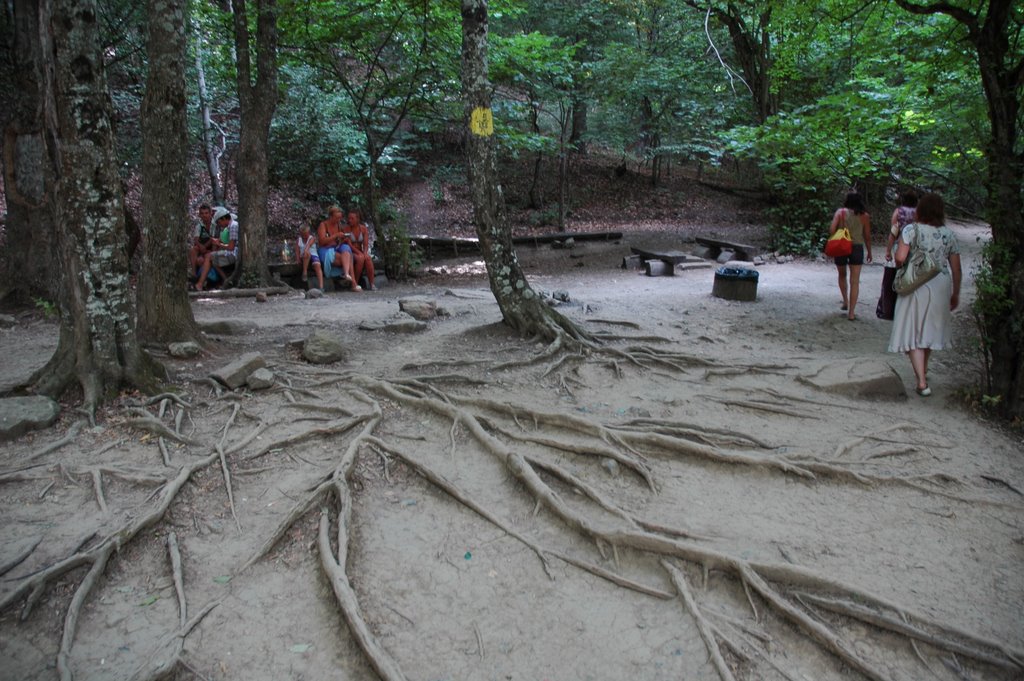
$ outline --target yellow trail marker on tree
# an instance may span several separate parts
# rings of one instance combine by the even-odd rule
[[[493,135],[493,116],[492,112],[489,108],[477,107],[472,112],[470,118],[470,130],[474,135],[486,137]]]

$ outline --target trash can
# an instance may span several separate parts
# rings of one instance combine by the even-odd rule
[[[712,295],[728,300],[747,301],[752,301],[756,300],[758,272],[750,269],[729,268],[721,267],[715,273]]]

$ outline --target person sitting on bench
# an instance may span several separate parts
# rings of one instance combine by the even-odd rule
[[[222,268],[233,265],[237,262],[239,226],[237,222],[226,208],[219,207],[214,210],[213,220],[218,234],[210,240],[210,250],[204,255],[198,281],[195,289],[203,292],[211,267],[215,269],[218,275],[225,282],[226,277]]]
[[[204,256],[211,250],[211,242],[214,230],[212,217],[214,209],[208,204],[204,203],[198,207],[199,220],[196,224],[192,235],[189,253],[189,277],[195,277],[202,264]]]
[[[333,205],[328,208],[328,218],[320,223],[317,233],[319,250],[319,257],[325,276],[332,278],[340,276],[348,282],[352,291],[363,291],[353,276],[353,251],[350,239],[350,234],[344,231],[341,226],[343,213],[340,207]]]

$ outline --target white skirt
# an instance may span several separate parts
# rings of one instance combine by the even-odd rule
[[[889,352],[904,353],[913,349],[926,349],[939,350],[951,347],[952,331],[950,301],[952,290],[952,279],[950,274],[943,272],[908,295],[900,295],[897,299],[893,324],[888,348]]]

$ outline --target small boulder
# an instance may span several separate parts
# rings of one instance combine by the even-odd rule
[[[322,290],[317,288],[311,288],[305,292],[305,299],[317,299],[322,298],[324,294]]]
[[[256,293],[255,298],[256,302],[260,303],[264,303],[268,302],[269,298],[266,292],[261,291]]]
[[[428,327],[426,322],[415,320],[403,320],[384,324],[381,330],[396,333],[415,333],[425,331]]]
[[[190,358],[200,355],[201,349],[199,344],[191,341],[175,342],[168,344],[167,349],[171,356],[177,358]]]
[[[231,389],[235,389],[246,384],[248,377],[258,369],[265,367],[266,363],[264,358],[258,353],[249,353],[242,356],[233,362],[210,374],[215,379]]]
[[[305,360],[314,364],[329,364],[344,359],[347,353],[345,347],[339,339],[328,332],[323,330],[316,330],[304,341],[302,353]]]
[[[824,392],[838,394],[856,398],[872,400],[907,400],[907,393],[902,378],[889,364],[870,359],[859,359],[841,360],[824,365],[812,374],[799,377],[798,381]]]
[[[59,415],[60,407],[56,402],[46,396],[21,396],[0,399],[0,441],[13,440],[29,430],[43,429],[52,425]]]
[[[13,316],[5,314],[0,314],[0,328],[13,328],[16,324],[16,320]]]
[[[420,298],[404,298],[399,300],[399,309],[419,321],[428,321],[437,317],[437,307],[436,302]]]
[[[213,335],[246,335],[255,332],[257,326],[254,322],[239,320],[213,320],[215,321],[199,322],[200,329],[205,333]]]
[[[249,388],[255,390],[263,390],[272,387],[275,383],[275,377],[272,371],[266,368],[259,368],[247,377],[246,383]]]

